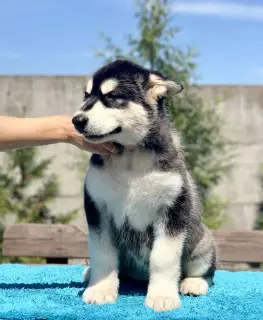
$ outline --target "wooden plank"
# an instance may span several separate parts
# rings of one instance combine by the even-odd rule
[[[20,256],[34,257],[63,258],[89,258],[88,249],[88,242],[87,235],[76,226],[75,225],[45,224],[15,224],[7,227],[4,233],[3,252],[3,256],[15,257]]]
[[[219,261],[230,262],[263,262],[263,231],[234,231],[215,230],[213,233],[215,237],[216,244],[218,248],[219,252]]]
[[[7,227],[4,234],[3,253],[4,256],[21,256],[55,258],[89,258],[88,249],[87,234],[74,225],[57,225],[35,224],[17,224]],[[214,234],[219,253],[219,262],[263,262],[263,231],[253,231],[249,232],[214,230]]]

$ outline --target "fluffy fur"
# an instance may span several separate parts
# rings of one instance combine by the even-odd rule
[[[108,156],[92,155],[85,182],[85,208],[89,231],[89,245],[91,260],[91,266],[84,277],[89,284],[82,297],[88,303],[102,304],[115,302],[118,295],[119,279],[123,277],[149,281],[145,304],[157,311],[167,311],[180,307],[179,292],[192,295],[206,295],[213,278],[216,266],[216,253],[211,233],[201,222],[199,200],[195,185],[186,167],[177,132],[172,127],[164,103],[166,95],[179,93],[184,88],[174,81],[165,79],[162,75],[125,60],[118,60],[99,69],[89,81],[82,106],[72,120],[77,130],[82,133],[87,141],[94,143],[109,141],[114,141],[119,149],[119,154]]]

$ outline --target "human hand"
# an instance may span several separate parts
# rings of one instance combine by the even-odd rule
[[[64,125],[66,133],[66,142],[67,142],[83,150],[93,153],[104,155],[110,155],[118,152],[113,143],[111,142],[96,144],[89,143],[84,139],[83,135],[76,131],[73,124],[72,123],[72,118],[70,117],[65,117],[64,122],[65,120]]]

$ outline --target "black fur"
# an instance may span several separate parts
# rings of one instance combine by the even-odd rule
[[[90,161],[91,165],[93,165],[93,166],[102,168],[104,165],[104,160],[102,156],[98,154],[92,154]]]
[[[212,259],[209,269],[207,271],[203,276],[203,278],[211,281],[213,279],[216,269],[216,252],[217,251],[213,250]]]
[[[126,108],[130,101],[141,105],[150,113],[152,112],[152,108],[145,99],[144,92],[146,84],[150,74],[150,72],[142,67],[125,60],[117,60],[103,67],[93,75],[93,85],[91,93],[85,92],[84,95],[84,103],[81,110],[86,111],[92,108],[95,103],[100,100],[107,108]],[[100,87],[103,81],[114,77],[118,82],[118,86],[114,91],[104,95],[100,92]],[[142,81],[138,84],[138,74],[141,74]],[[118,102],[118,98],[123,101]]]
[[[114,224],[113,219],[111,222],[112,234],[111,232],[113,242],[116,246],[118,248],[121,250],[127,250],[131,251],[135,254],[136,254],[140,255],[140,251],[143,246],[147,246],[150,250],[152,247],[154,237],[153,234],[153,226],[151,225],[148,226],[145,231],[141,232],[141,231],[136,230],[130,226],[130,225],[127,219],[125,223],[124,223],[120,230],[118,230]]]
[[[176,170],[182,173],[184,172],[185,166],[183,157],[182,153],[174,147],[173,148],[172,138],[167,125],[162,126],[162,128],[158,128],[158,126],[153,130],[148,133],[148,134],[141,143],[139,148],[145,151],[146,150],[153,151],[156,155],[155,165],[158,170],[163,171],[172,171]],[[166,126],[166,130],[164,130],[164,126]]]
[[[99,231],[100,229],[100,213],[90,195],[85,185],[84,190],[84,207],[86,215],[87,222],[89,227],[94,229],[95,230]]]
[[[182,191],[176,199],[171,207],[167,208],[166,213],[166,226],[167,234],[171,236],[175,236],[179,234],[184,231],[187,227],[189,223],[189,219],[191,210],[192,208],[192,204],[188,189],[186,187],[182,187]]]
[[[104,157],[102,155],[93,153],[90,159],[90,164],[98,168],[103,168],[104,166]],[[116,147],[117,153],[118,155],[122,155],[124,151],[124,146],[123,146],[118,143],[114,143],[115,149]]]

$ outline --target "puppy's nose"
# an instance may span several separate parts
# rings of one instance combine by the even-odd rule
[[[81,133],[83,133],[88,123],[88,118],[84,115],[78,115],[73,117],[72,122],[77,130]]]

